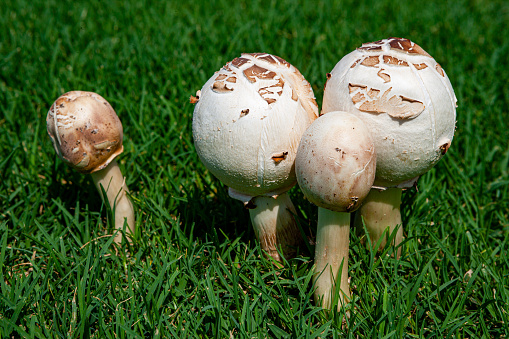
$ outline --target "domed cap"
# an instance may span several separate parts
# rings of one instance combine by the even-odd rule
[[[52,105],[47,116],[47,130],[56,152],[62,159],[79,172],[86,173],[91,173],[105,168],[115,157],[123,152],[123,131],[121,122],[110,104],[101,96],[93,92],[77,91],[71,91],[60,96]]]
[[[408,39],[398,38],[390,38],[370,43],[366,43],[341,59],[328,76],[328,80],[325,87],[322,113],[341,110],[357,114],[364,122],[373,136],[377,152],[377,173],[374,185],[390,187],[398,186],[403,187],[411,185],[418,177],[433,167],[447,151],[451,143],[455,129],[456,109],[456,98],[451,84],[444,70],[430,55],[419,46]]]
[[[256,53],[245,53],[227,64],[209,79],[193,100],[196,104],[193,116],[193,134],[195,147],[202,162],[217,178],[230,188],[231,197],[247,201],[252,196],[282,194],[296,183],[294,168],[295,155],[302,134],[306,129],[318,116],[318,109],[311,86],[297,69],[282,58],[268,54]]]
[[[298,183],[305,196],[313,203],[319,207],[339,212],[352,212],[358,208],[371,189],[375,177],[376,167],[376,154],[374,144],[370,134],[363,122],[355,115],[345,112],[331,112],[321,116],[307,129],[302,137],[298,150],[295,164]]]

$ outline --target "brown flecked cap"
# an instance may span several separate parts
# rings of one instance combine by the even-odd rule
[[[255,196],[276,196],[285,192],[296,184],[294,165],[296,152],[302,135],[306,129],[318,116],[318,108],[311,86],[294,66],[280,57],[264,53],[244,53],[224,66],[210,78],[191,101],[196,103],[193,115],[193,136],[197,154],[209,171],[227,186],[231,197],[248,203]]]
[[[381,187],[412,187],[418,177],[430,170],[443,156],[449,148],[453,139],[455,129],[457,100],[451,83],[442,67],[420,46],[405,38],[389,38],[373,42],[366,43],[342,58],[328,75],[322,103],[322,114],[335,111],[344,111],[352,113],[363,120],[374,140],[377,156],[376,176],[374,185]]]
[[[60,96],[52,105],[47,116],[47,130],[57,154],[72,167],[81,173],[93,173],[106,167],[115,157],[123,152],[123,131],[121,122],[110,104],[101,96],[93,92],[77,91],[71,91]]]

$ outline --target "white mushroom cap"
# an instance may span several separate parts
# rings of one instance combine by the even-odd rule
[[[302,137],[298,150],[296,160],[296,174],[299,185],[304,194],[311,202],[320,207],[338,212],[352,212],[358,208],[371,189],[375,177],[376,167],[376,156],[374,143],[368,130],[362,121],[354,115],[346,112],[332,112],[321,116],[308,128]]]
[[[230,62],[208,80],[199,93],[199,98],[193,114],[193,134],[196,150],[202,162],[216,177],[229,187],[233,197],[245,200],[245,196],[276,195],[286,191],[295,184],[294,161],[301,135],[318,115],[318,109],[311,86],[296,68],[281,58],[269,54],[253,53],[243,55]]]
[[[60,96],[52,105],[47,116],[47,130],[56,152],[60,157],[76,170],[83,173],[92,173],[104,168],[117,156],[123,152],[123,131],[121,122],[110,104],[101,96],[93,92],[77,91],[71,91]]]
[[[328,77],[324,93],[322,113],[340,110],[355,113],[364,121],[374,138],[377,154],[377,170],[375,186],[398,187],[410,186],[418,177],[433,167],[441,158],[450,146],[455,129],[456,109],[456,98],[449,79],[439,64],[418,45],[406,39],[392,38],[370,43],[366,43],[340,60]]]

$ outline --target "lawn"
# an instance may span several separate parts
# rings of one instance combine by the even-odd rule
[[[509,4],[505,1],[431,1],[427,2],[367,1],[173,1],[107,1],[3,0],[0,17],[0,337],[95,337],[310,338],[321,337],[494,338],[509,337],[509,85]],[[353,310],[347,318],[344,312],[329,312],[313,305],[312,274],[317,211],[295,186],[289,193],[298,209],[298,221],[309,241],[297,257],[281,267],[264,258],[242,203],[228,197],[227,189],[202,166],[194,149],[191,128],[193,106],[188,100],[216,71],[243,52],[264,52],[278,55],[296,66],[311,84],[320,107],[326,75],[343,56],[364,43],[392,36],[405,37],[419,44],[441,64],[450,79],[458,99],[456,134],[450,149],[436,167],[419,179],[418,188],[405,191],[403,197],[404,240],[399,259],[391,255],[396,249],[388,245],[381,254],[367,250],[353,233],[351,238],[349,271]],[[56,156],[46,132],[46,113],[56,97],[72,89],[98,92],[112,104],[124,126],[124,153],[118,158],[138,217],[134,243],[116,249],[112,244],[111,219],[89,176],[74,172]]]

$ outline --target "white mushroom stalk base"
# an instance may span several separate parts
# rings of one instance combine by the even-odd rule
[[[114,211],[115,225],[115,229],[123,230],[125,221],[127,223],[125,231],[128,234],[134,234],[135,226],[134,208],[127,194],[129,192],[122,174],[116,160],[113,160],[107,167],[91,174],[92,179],[104,202],[101,185],[106,193],[109,204]],[[122,240],[122,233],[118,232],[114,238],[115,243],[120,244]]]
[[[301,234],[293,216],[296,212],[295,208],[287,192],[280,194],[275,200],[273,197],[259,196],[255,197],[252,201],[256,207],[249,210],[251,219],[255,232],[257,238],[260,242],[262,249],[271,257],[282,263],[281,250],[286,260],[295,256],[296,250],[302,241]]]
[[[385,247],[388,238],[399,224],[400,226],[392,243],[396,246],[403,241],[403,229],[400,209],[402,192],[402,188],[389,188],[383,191],[372,189],[357,212],[355,219],[355,225],[359,234],[364,234],[363,221],[370,238],[373,248],[376,250],[380,249]],[[375,249],[376,244],[382,236],[380,247]],[[398,249],[398,258],[402,250]]]
[[[336,212],[322,208],[318,208],[318,222],[315,251],[315,260],[314,283],[316,288],[314,293],[317,304],[321,301],[321,307],[331,310],[338,281],[340,284],[339,298],[337,300],[337,308],[338,310],[350,300],[350,296],[348,278],[348,264],[350,221],[350,213]]]

